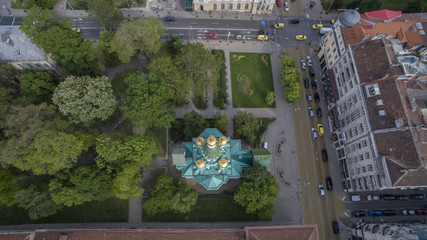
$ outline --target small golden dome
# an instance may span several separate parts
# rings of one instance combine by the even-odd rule
[[[218,163],[221,168],[224,168],[228,166],[228,162],[227,159],[223,158],[219,160],[219,163]]]
[[[196,145],[198,146],[202,146],[204,142],[205,141],[203,137],[198,137],[196,140]]]
[[[198,159],[196,162],[196,167],[200,169],[203,169],[204,168],[206,164],[204,160],[202,159]]]
[[[227,138],[225,136],[221,136],[218,141],[219,141],[219,142],[221,146],[225,146],[227,143]]]
[[[207,144],[211,147],[215,146],[217,141],[217,139],[212,135],[210,135],[207,140]]]

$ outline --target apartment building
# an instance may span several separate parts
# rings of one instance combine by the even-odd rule
[[[193,0],[193,5],[194,11],[227,11],[242,12],[246,12],[254,14],[270,14],[274,8],[275,2],[274,0]]]

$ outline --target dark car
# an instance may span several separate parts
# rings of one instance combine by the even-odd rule
[[[339,232],[339,226],[337,222],[338,221],[333,220],[335,221],[332,221],[332,225],[333,233],[335,234],[339,234],[340,230]]]
[[[317,84],[315,80],[311,80],[311,85],[312,89],[315,89],[313,90],[317,89]]]
[[[305,88],[309,88],[309,80],[307,78],[303,78],[303,80]]]
[[[168,22],[174,22],[177,20],[172,16],[167,16],[163,18],[163,21]]]
[[[291,24],[297,24],[301,21],[298,19],[292,19],[288,22]]]
[[[326,180],[326,186],[327,190],[333,190],[333,185],[331,177],[327,177]]]
[[[406,201],[410,199],[409,198],[407,195],[397,195],[396,198],[396,200],[402,201]]]
[[[319,102],[320,100],[319,94],[317,92],[314,94],[314,98],[315,102]]]
[[[394,195],[389,195],[381,194],[380,197],[381,200],[396,200],[396,196]]]
[[[259,35],[264,35],[269,36],[270,35],[269,31],[261,30],[259,31]]]
[[[364,211],[353,211],[353,215],[356,217],[362,217],[366,215],[366,212]]]
[[[320,107],[318,107],[320,106],[316,107],[316,113],[318,117],[322,117],[322,111]]]
[[[423,194],[411,194],[410,196],[412,200],[425,200],[425,195]]]
[[[326,149],[322,149],[321,153],[323,162],[328,162],[328,155]]]
[[[383,210],[382,213],[383,211],[383,215],[387,216],[396,215],[396,214],[395,210]]]
[[[313,69],[311,68],[309,68],[309,71],[310,77],[315,77],[315,73]]]
[[[417,211],[416,209],[416,214],[419,215],[427,215],[427,209],[418,209]]]

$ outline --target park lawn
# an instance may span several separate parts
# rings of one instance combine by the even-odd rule
[[[118,96],[124,98],[126,98],[127,94],[127,86],[124,80],[127,77],[131,74],[133,73],[137,73],[138,69],[136,68],[128,68],[130,69],[126,69],[119,73],[113,78],[111,82],[114,93]]]
[[[272,75],[270,54],[266,53],[244,53],[230,52],[231,83],[232,87],[232,91],[233,107],[250,108],[263,108],[276,107],[274,106],[268,106],[265,102],[265,98],[269,91],[274,91],[273,79]],[[246,56],[237,61],[233,60],[233,54],[238,56],[243,55]],[[267,66],[261,59],[262,55],[267,55]],[[246,89],[246,93],[252,92],[251,95],[243,93],[243,92],[239,86],[245,86]],[[243,75],[245,76],[241,82],[238,81],[238,77]]]
[[[143,222],[219,222],[242,221],[258,221],[257,214],[247,214],[244,208],[233,201],[233,196],[202,196],[204,197],[199,196],[196,205],[192,207],[190,212],[185,214],[173,213],[166,213],[153,216],[149,216],[143,210],[142,219]]]
[[[25,209],[13,206],[14,207],[0,207],[0,225],[32,224],[39,223],[72,223],[79,222],[83,223],[88,222],[128,222],[128,200],[124,200],[116,198],[111,198],[101,202],[94,201],[85,203],[79,206],[65,207],[59,212],[54,215],[38,220],[31,220],[28,215]]]

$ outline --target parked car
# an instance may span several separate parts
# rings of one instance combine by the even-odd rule
[[[396,215],[396,214],[395,210],[384,210],[382,211],[384,216],[387,216]]]
[[[323,28],[323,25],[321,24],[314,24],[313,26],[312,24],[312,29],[318,30],[319,29]]]
[[[381,194],[380,197],[381,200],[388,200],[388,201],[392,200],[396,200],[396,196],[395,195],[385,194]]]
[[[289,11],[289,3],[287,2],[285,2],[284,9],[285,11]]]
[[[312,101],[312,95],[310,93],[306,93],[307,101]]]
[[[368,214],[371,216],[379,216],[383,215],[383,214],[381,210],[372,210],[368,211]]]
[[[246,39],[245,35],[236,35],[235,38],[237,40],[245,40]]]
[[[339,234],[340,230],[339,232],[339,226],[337,222],[338,221],[333,220],[335,221],[332,221],[332,225],[333,233],[335,234]]]
[[[309,88],[309,82],[308,78],[303,78],[303,80],[305,88]]]
[[[320,196],[324,196],[325,194],[324,188],[323,184],[319,184],[318,187]]]
[[[301,21],[298,19],[292,19],[288,22],[291,24],[297,24]]]
[[[410,196],[412,200],[425,200],[425,195],[423,194],[411,194]]]
[[[216,34],[208,33],[210,34],[206,34],[206,38],[212,39],[216,39],[217,38],[217,34]]]
[[[78,33],[82,32],[81,31],[80,28],[72,28],[72,30]]]
[[[309,68],[309,71],[310,77],[315,77],[315,71],[311,68]]]
[[[402,201],[406,201],[410,199],[409,198],[407,195],[397,195],[396,198],[396,200]]]
[[[417,211],[416,209],[416,214],[419,215],[427,215],[427,209],[418,209]]]
[[[283,29],[284,27],[284,23],[277,23],[273,25],[273,27],[279,29]]]
[[[176,21],[175,17],[171,16],[167,16],[163,18],[163,21],[168,22],[175,22]]]
[[[268,40],[268,36],[266,35],[258,35],[257,38],[259,40]]]
[[[316,80],[312,79],[314,80],[311,80],[311,86],[313,90],[317,89],[317,85]]]
[[[328,155],[326,149],[322,149],[321,153],[323,162],[328,162]]]
[[[310,56],[305,57],[307,58],[307,64],[308,66],[312,66],[312,60]]]
[[[312,138],[313,140],[317,140],[317,133],[315,128],[311,128]]]
[[[315,102],[319,102],[320,101],[320,97],[318,93],[316,91],[314,94],[314,98]]]
[[[307,68],[305,60],[300,60],[301,66],[302,69],[305,70]]]
[[[323,136],[324,135],[324,131],[323,124],[317,124],[317,129],[319,136]]]
[[[316,113],[319,118],[322,117],[322,112],[321,107],[317,106],[319,107],[316,107]]]
[[[313,108],[309,107],[308,108],[308,114],[310,118],[313,118],[314,116]]]
[[[415,210],[402,210],[402,215],[415,215]]]
[[[298,40],[302,41],[307,39],[308,38],[304,35],[296,35],[296,40]]]
[[[364,211],[353,211],[353,216],[358,217],[362,217],[366,215],[366,212]]]
[[[333,185],[331,177],[327,177],[326,180],[326,186],[327,190],[333,190]]]
[[[277,7],[281,8],[282,6],[282,1],[281,0],[277,0]]]
[[[361,199],[360,195],[352,195],[351,194],[350,199],[352,202],[357,202],[361,201]]]
[[[380,200],[379,196],[377,195],[367,195],[366,197],[367,201],[375,201]]]

